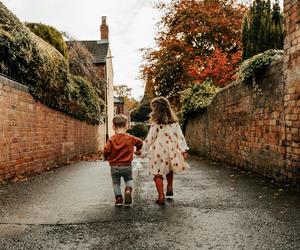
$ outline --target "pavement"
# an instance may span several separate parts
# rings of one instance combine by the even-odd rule
[[[26,181],[0,186],[0,249],[128,249],[273,249],[300,249],[300,194],[289,191],[287,186],[280,185],[269,179],[258,176],[249,171],[236,170],[227,166],[206,161],[197,157],[191,157],[190,161],[191,169],[175,176],[174,187],[174,199],[168,200],[165,206],[159,206],[155,204],[156,193],[152,178],[148,173],[145,164],[134,164],[134,180],[135,184],[134,203],[131,207],[115,208],[109,166],[102,162],[83,162],[64,167],[30,178]]]

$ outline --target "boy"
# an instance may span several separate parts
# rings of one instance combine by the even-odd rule
[[[122,206],[123,202],[122,192],[120,186],[121,177],[123,177],[126,185],[124,196],[125,196],[125,204],[128,205],[132,203],[132,188],[133,184],[132,177],[132,168],[131,163],[133,159],[134,147],[136,147],[136,153],[140,153],[143,145],[143,141],[133,136],[126,133],[128,126],[128,121],[125,115],[120,114],[113,117],[113,129],[116,134],[109,138],[104,148],[104,159],[109,161],[111,168],[111,173],[113,185],[116,200],[115,204],[117,207]]]

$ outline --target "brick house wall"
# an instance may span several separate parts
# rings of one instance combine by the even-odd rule
[[[90,152],[94,152],[102,147],[105,140],[104,125],[98,126],[89,125],[62,113],[51,109],[46,106],[36,102],[28,92],[27,87],[0,76],[0,174],[0,181],[6,179],[25,173],[39,172],[47,168],[50,168],[60,164],[76,155]]]

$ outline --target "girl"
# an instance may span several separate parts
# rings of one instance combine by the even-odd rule
[[[184,136],[178,123],[178,119],[172,109],[168,100],[163,97],[158,97],[153,99],[150,105],[152,111],[150,114],[150,124],[151,126],[143,147],[143,151],[146,152],[150,151],[149,173],[154,175],[154,180],[158,194],[157,204],[165,204],[165,198],[163,188],[163,175],[166,175],[167,183],[167,189],[166,196],[173,196],[173,174],[178,173],[190,167],[186,162],[188,148]]]

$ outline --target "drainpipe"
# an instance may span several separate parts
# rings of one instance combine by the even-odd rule
[[[108,129],[108,93],[109,83],[107,81],[107,64],[105,64],[105,77],[104,75],[105,79],[104,81],[105,83],[105,121],[106,125],[105,138],[106,142],[107,142],[109,138]]]

